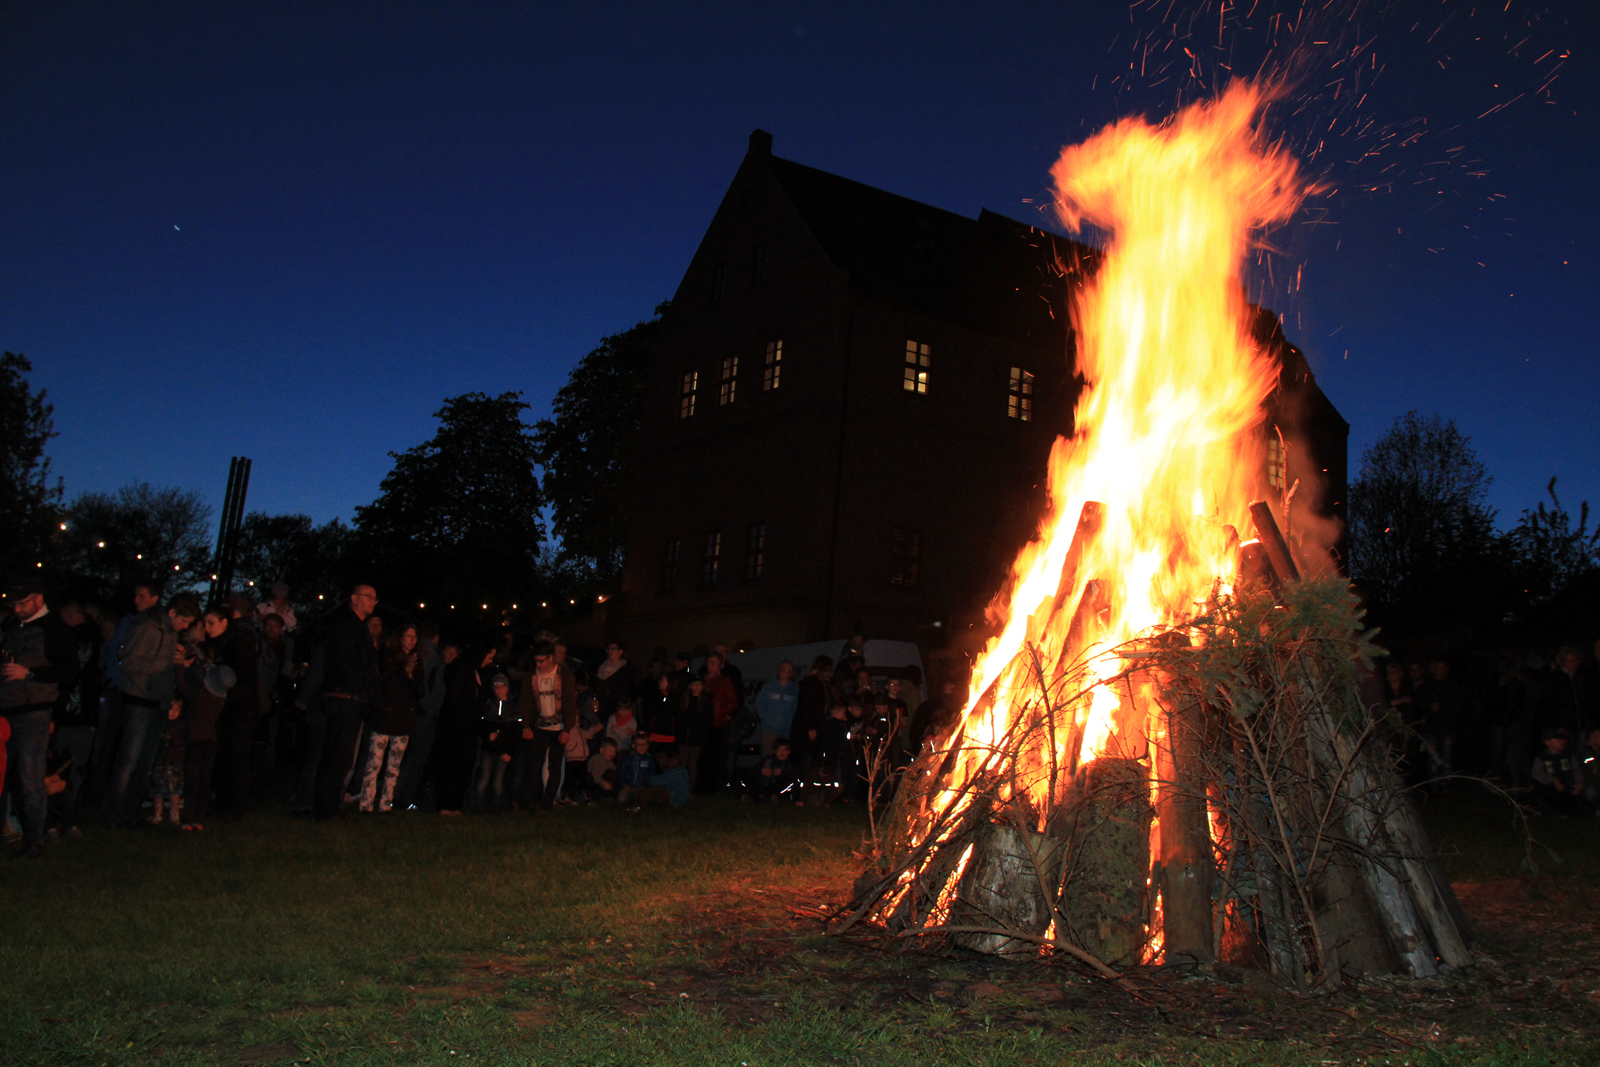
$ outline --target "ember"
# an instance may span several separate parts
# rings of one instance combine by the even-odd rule
[[[1050,460],[1050,515],[990,611],[999,632],[974,665],[971,699],[957,728],[913,768],[897,798],[876,881],[849,922],[868,918],[909,935],[940,934],[965,947],[998,954],[1063,949],[1108,973],[1108,965],[1209,960],[1220,955],[1264,963],[1290,985],[1330,980],[1353,963],[1433,974],[1437,962],[1469,963],[1442,891],[1422,858],[1426,844],[1375,744],[1355,687],[1357,614],[1338,579],[1304,580],[1269,503],[1262,405],[1277,384],[1278,367],[1252,341],[1241,273],[1254,229],[1288,218],[1303,192],[1294,158],[1263,140],[1256,121],[1268,94],[1239,82],[1216,100],[1192,105],[1161,126],[1129,118],[1063,153],[1052,171],[1062,219],[1075,229],[1089,223],[1109,235],[1104,262],[1074,309],[1083,388],[1071,438],[1059,438]]]

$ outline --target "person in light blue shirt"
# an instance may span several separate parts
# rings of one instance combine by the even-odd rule
[[[799,685],[795,678],[795,669],[792,661],[784,660],[778,665],[777,678],[765,683],[755,701],[761,732],[760,746],[763,757],[771,756],[778,741],[788,737],[797,706]]]

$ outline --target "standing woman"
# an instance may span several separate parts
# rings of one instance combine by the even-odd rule
[[[678,715],[681,699],[675,688],[674,676],[665,674],[649,684],[641,694],[636,709],[640,732],[647,732],[650,738],[652,753],[678,744]]]
[[[478,736],[477,729],[481,707],[481,684],[477,670],[478,665],[493,657],[493,653],[469,647],[465,649],[448,641],[441,650],[445,692],[436,738],[436,796],[440,816],[458,816],[462,814],[466,794],[477,759]]]
[[[208,653],[217,651],[216,645],[202,639],[213,630],[219,639],[225,632],[228,620],[208,611],[202,622],[185,635],[178,648],[177,688],[183,697],[183,715],[187,731],[185,752],[181,830],[188,832],[204,829],[210,803],[217,746],[217,727],[225,706],[226,696],[237,680],[229,668],[211,662]]]
[[[692,678],[682,698],[682,709],[678,719],[679,750],[683,758],[691,789],[702,791],[699,784],[701,756],[713,740],[715,728],[715,711],[712,694],[708,691],[704,679]]]
[[[358,809],[365,813],[373,812],[375,800],[379,812],[391,811],[402,762],[417,720],[418,702],[424,687],[416,627],[408,624],[392,638],[380,665],[382,681],[380,702],[373,708],[369,724],[371,733]],[[382,777],[381,796],[379,792],[380,773]]]
[[[235,597],[208,611],[205,620],[206,632],[216,648],[210,658],[233,671],[237,682],[228,690],[222,714],[218,722],[215,785],[218,814],[228,821],[238,821],[244,813],[251,781],[250,753],[261,708],[260,667],[260,641],[250,618],[240,616]],[[221,634],[214,633],[214,623],[227,619]]]

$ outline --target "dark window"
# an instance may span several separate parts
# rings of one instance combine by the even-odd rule
[[[757,284],[765,282],[768,276],[770,263],[770,245],[761,245],[755,251],[753,271],[753,281]]]
[[[693,416],[695,412],[698,383],[698,371],[689,371],[684,373],[681,383],[679,418],[683,419]]]
[[[706,534],[701,577],[702,584],[708,586],[716,584],[719,576],[721,545],[721,531],[715,531]]]
[[[722,361],[718,398],[719,406],[732,403],[736,397],[736,390],[738,366],[738,357],[730,357]]]
[[[930,346],[913,340],[907,340],[905,348],[905,361],[903,387],[905,391],[923,394],[927,393],[931,355]]]
[[[1032,421],[1033,407],[1034,377],[1032,372],[1020,367],[1011,367],[1008,388],[1008,417],[1026,422]]]
[[[678,569],[680,550],[680,541],[676,539],[666,541],[665,546],[661,579],[661,589],[665,592],[672,592],[675,588]]]
[[[890,579],[892,585],[909,587],[918,584],[920,569],[920,533],[896,526],[892,530],[892,561]]]
[[[749,533],[747,564],[747,580],[757,580],[762,577],[764,566],[764,554],[766,530],[764,521],[750,524]]]
[[[783,341],[780,339],[768,342],[766,349],[762,383],[763,391],[769,391],[779,388],[781,383],[781,367],[783,355]]]
[[[726,264],[719,264],[713,268],[712,277],[712,302],[719,302],[725,299],[727,294],[727,280],[728,270]]]

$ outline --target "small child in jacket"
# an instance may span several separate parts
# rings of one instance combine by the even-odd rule
[[[689,802],[690,780],[687,769],[679,765],[679,757],[674,753],[664,753],[661,757],[662,770],[651,777],[648,785],[638,790],[634,797],[634,802],[627,810],[637,813],[644,806],[669,806],[682,809]]]
[[[1570,816],[1580,814],[1583,808],[1583,781],[1578,762],[1570,751],[1570,738],[1566,730],[1558,727],[1544,729],[1542,736],[1544,750],[1534,758],[1532,769],[1536,806],[1541,810]]]
[[[791,759],[791,749],[787,739],[780,738],[774,745],[772,754],[763,758],[759,766],[746,781],[746,799],[758,802],[792,798],[796,779]]]
[[[168,720],[159,742],[155,766],[152,776],[152,813],[149,819],[150,824],[158,825],[162,822],[164,808],[172,825],[179,825],[182,803],[187,725],[182,718],[183,700],[181,694],[174,694],[168,713]]]
[[[627,750],[631,745],[632,736],[641,728],[635,713],[635,702],[630,696],[618,699],[616,709],[609,717],[606,724],[606,736],[614,741],[619,751]]]
[[[493,696],[485,703],[480,720],[481,748],[472,793],[480,810],[499,811],[503,801],[506,775],[521,737],[523,722],[516,702],[511,694],[509,677],[498,673],[491,682]]]
[[[636,733],[632,740],[631,750],[622,758],[617,768],[618,798],[625,805],[629,803],[634,793],[648,786],[651,779],[658,771],[656,760],[650,751],[650,738],[647,734]]]
[[[595,753],[589,757],[587,769],[592,791],[592,798],[598,800],[612,800],[618,797],[618,774],[616,762],[617,750],[617,743],[608,736],[600,739]]]

